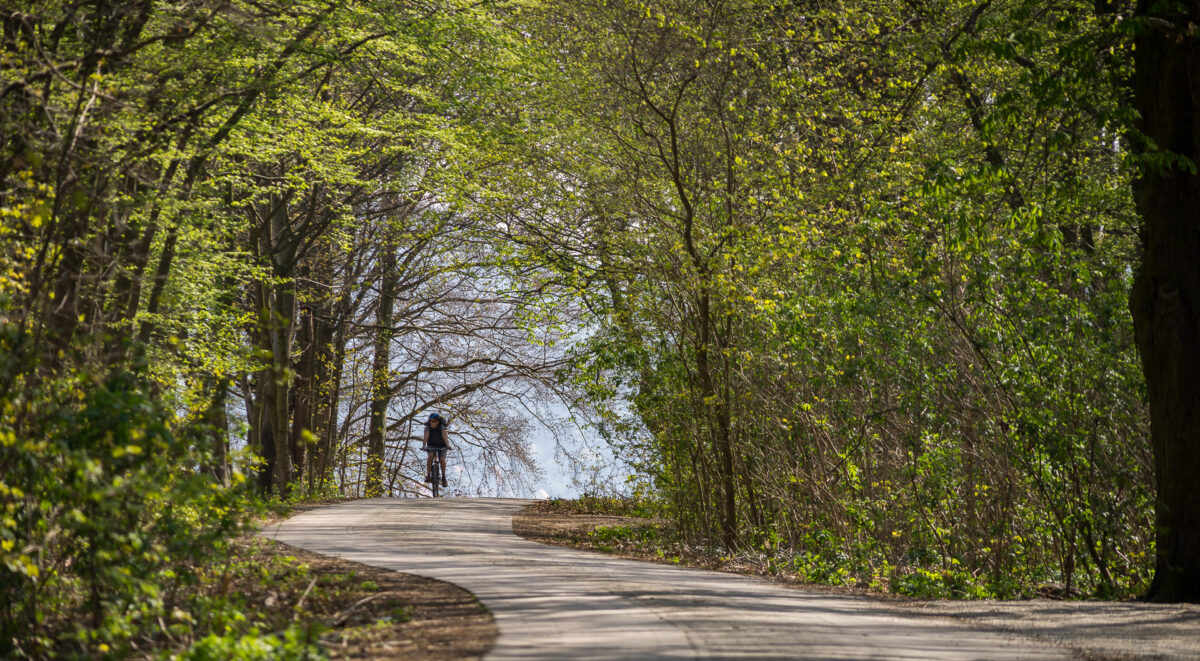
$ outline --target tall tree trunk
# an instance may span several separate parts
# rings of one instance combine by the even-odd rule
[[[296,362],[297,381],[292,390],[292,426],[289,446],[294,469],[302,477],[308,466],[307,457],[310,453],[310,439],[314,438],[313,433],[315,427],[313,402],[316,396],[315,389],[319,386],[316,382],[318,347],[316,341],[316,324],[312,308],[305,306],[299,311],[296,338],[300,354]]]
[[[266,354],[270,363],[258,374],[258,392],[255,403],[260,425],[259,434],[262,456],[267,459],[273,474],[263,481],[273,484],[274,492],[285,498],[289,495],[294,476],[291,449],[290,371],[292,338],[294,331],[296,299],[294,276],[295,260],[294,244],[285,240],[290,232],[288,214],[289,193],[281,197],[273,196],[262,206],[249,209],[255,220],[253,239],[259,258],[270,261],[272,278],[256,282],[254,304],[258,318],[257,331],[257,348]]]
[[[1200,40],[1193,27],[1200,23],[1200,0],[1173,3],[1142,0],[1137,12],[1146,22],[1135,46],[1134,99],[1150,149],[1159,149],[1191,160],[1190,167],[1166,163],[1157,152],[1148,162],[1136,187],[1137,204],[1143,219],[1141,262],[1134,283],[1130,304],[1148,392],[1157,495],[1155,576],[1148,597],[1156,601],[1200,601],[1200,482],[1195,478],[1200,465],[1200,318],[1200,179],[1195,169],[1200,162]]]
[[[306,453],[306,470],[309,492],[314,493],[324,480],[324,474],[321,470],[323,462],[324,440],[326,436],[331,398],[335,396],[333,385],[330,380],[332,369],[331,345],[333,330],[329,321],[333,312],[327,297],[318,295],[316,305],[309,313],[311,328],[311,345],[307,348],[301,363],[307,380],[306,387],[309,411],[309,427],[314,435]]]
[[[271,419],[267,412],[271,373],[269,367],[264,367],[245,379],[243,389],[248,423],[247,446],[263,463],[257,467],[257,478],[259,493],[265,496],[270,494],[273,486],[274,454],[271,450],[273,437]],[[265,282],[256,282],[252,288],[249,304],[258,316],[257,322],[248,327],[247,331],[254,340],[254,346],[260,350],[269,346],[269,336],[266,325],[269,288]]]
[[[370,426],[368,440],[368,458],[366,494],[369,498],[382,495],[382,482],[387,409],[390,402],[390,350],[393,337],[392,319],[397,285],[396,246],[390,229],[385,235],[379,258],[381,281],[376,317],[377,326],[371,380]]]
[[[268,398],[270,377],[270,369],[263,369],[255,374],[247,396],[247,413],[249,421],[248,444],[257,457],[264,461],[258,468],[258,486],[260,494],[266,496],[272,492],[274,472],[275,454],[270,450],[273,437],[271,417],[267,413],[268,407],[266,403]]]
[[[716,459],[721,489],[721,532],[722,544],[728,549],[733,549],[737,542],[736,493],[730,432],[728,403],[719,396],[711,362],[713,341],[710,292],[704,290],[699,299],[699,345],[697,349],[697,368],[707,420],[706,424]]]
[[[348,316],[348,298],[344,298],[337,305],[338,312],[334,331],[328,368],[328,376],[324,379],[328,384],[328,392],[323,391],[320,401],[321,412],[320,419],[323,427],[319,445],[319,455],[316,461],[316,474],[319,482],[332,477],[333,469],[331,461],[335,456],[336,443],[339,437],[338,420],[339,403],[341,394],[341,381],[346,353],[346,328]]]
[[[269,413],[272,424],[273,447],[275,459],[275,484],[277,493],[285,499],[289,494],[293,477],[290,441],[290,379],[289,372],[295,298],[294,284],[289,280],[276,284],[272,305],[269,312],[270,346],[272,357],[272,366],[269,385]]]
[[[204,419],[208,438],[211,444],[211,462],[205,469],[212,474],[216,480],[222,484],[228,484],[228,422],[226,410],[227,393],[232,381],[227,377],[221,378],[210,378],[211,398],[204,415]]]

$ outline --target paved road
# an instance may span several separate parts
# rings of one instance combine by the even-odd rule
[[[380,499],[349,502],[300,514],[263,533],[307,550],[452,582],[474,593],[494,612],[500,635],[488,659],[907,659],[1070,659],[1063,650],[1008,634],[981,632],[941,619],[909,616],[873,600],[794,590],[735,575],[631,561],[526,541],[511,533],[511,516],[529,501],[505,499]]]

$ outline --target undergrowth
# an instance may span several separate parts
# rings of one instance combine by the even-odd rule
[[[547,502],[544,510],[557,513],[639,517],[647,521],[596,526],[575,542],[594,549],[669,563],[770,576],[802,583],[856,588],[919,598],[962,599],[1052,597],[1056,598],[1080,596],[1078,592],[1064,590],[1060,584],[1023,582],[1011,577],[973,574],[963,569],[958,561],[913,551],[848,545],[828,531],[811,531],[798,536],[802,543],[792,546],[773,532],[749,531],[737,549],[730,551],[712,543],[686,539],[670,523],[669,518],[651,500],[585,496],[576,500],[554,499]],[[900,555],[899,562],[888,556]]]

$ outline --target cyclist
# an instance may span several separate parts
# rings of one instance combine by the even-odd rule
[[[450,448],[445,419],[437,413],[432,413],[427,420],[424,431],[424,448],[427,452],[427,469],[426,482],[431,482],[432,476],[432,463],[436,455],[440,465],[441,481],[441,486],[446,488],[446,452]]]

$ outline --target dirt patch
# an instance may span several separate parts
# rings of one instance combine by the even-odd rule
[[[605,515],[571,514],[553,510],[547,501],[540,501],[529,505],[513,517],[512,522],[513,531],[519,536],[532,541],[595,550],[589,534],[600,526],[628,526],[649,525],[648,521],[642,518]]]
[[[262,537],[241,541],[240,553],[251,555],[251,567],[273,567],[284,576],[273,582],[275,589],[247,576],[237,587],[251,603],[261,603],[265,611],[276,611],[284,620],[296,617],[297,603],[301,602],[303,617],[324,629],[318,640],[334,659],[357,659],[435,661],[479,659],[492,648],[498,633],[492,614],[473,594],[453,584],[429,578],[379,568],[315,553]],[[298,514],[354,499],[343,498],[288,506],[287,512],[275,512],[255,522],[261,530]],[[308,596],[298,592],[303,587]]]
[[[413,659],[427,661],[479,659],[491,648],[498,633],[490,612],[470,593],[450,583],[378,568],[313,553],[270,540],[255,540],[261,546],[260,553],[271,554],[297,566],[302,566],[311,586],[304,607],[310,617],[329,627],[319,638],[334,659]],[[267,589],[261,600],[265,607],[292,613],[299,594],[277,594]],[[242,588],[257,589],[253,584]]]

